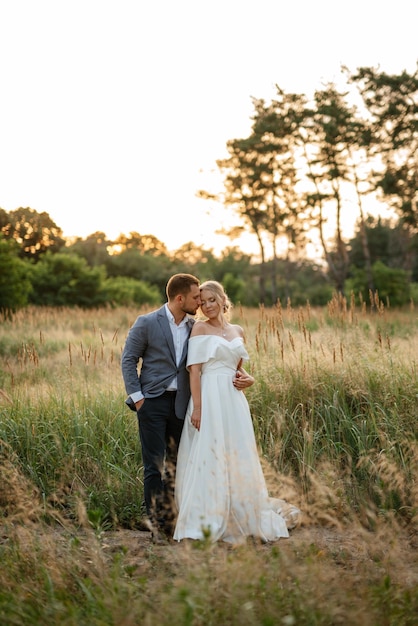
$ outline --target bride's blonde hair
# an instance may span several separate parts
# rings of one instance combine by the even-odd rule
[[[231,314],[232,304],[223,287],[222,284],[217,281],[213,280],[208,280],[200,285],[200,292],[204,289],[208,290],[214,295],[217,302],[220,305],[221,309],[220,319],[224,318],[223,317],[229,321]]]

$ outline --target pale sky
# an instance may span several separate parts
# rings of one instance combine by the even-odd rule
[[[272,99],[276,83],[286,90],[310,94],[324,82],[340,80],[340,67],[379,66],[384,72],[414,71],[418,57],[417,34],[418,5],[411,0],[194,0],[0,0],[0,207],[8,211],[23,206],[47,212],[67,236],[86,236],[100,229],[111,238],[134,231],[157,236],[171,251],[190,241],[216,250],[230,244],[228,239],[214,234],[219,227],[238,222],[224,209],[195,197],[200,187],[219,192],[216,160],[226,155],[225,141],[250,134],[251,96]],[[252,239],[242,241],[242,249],[250,250]]]

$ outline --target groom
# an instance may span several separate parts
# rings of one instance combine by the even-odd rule
[[[194,321],[193,317],[200,305],[199,280],[194,276],[184,273],[173,275],[169,280],[166,287],[167,303],[157,310],[138,317],[128,333],[121,360],[122,374],[128,396],[126,402],[131,409],[137,412],[144,470],[144,497],[154,543],[164,543],[167,536],[172,536],[174,517],[174,485],[177,454],[186,410],[190,396],[189,376],[186,368],[187,344]]]

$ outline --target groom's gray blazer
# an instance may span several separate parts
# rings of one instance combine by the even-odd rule
[[[130,394],[141,391],[145,398],[152,398],[162,395],[175,377],[177,377],[177,392],[175,402],[175,408],[176,416],[180,419],[184,419],[190,396],[190,390],[189,375],[186,369],[187,349],[188,342],[186,340],[180,363],[176,365],[176,354],[172,334],[164,305],[157,310],[147,314],[139,316],[129,331],[122,354],[121,361],[122,372],[127,394]],[[190,317],[187,321],[188,333],[190,335],[194,320]],[[129,396],[125,402],[131,409],[136,410],[132,400]],[[138,374],[138,363],[141,358],[140,368]]]

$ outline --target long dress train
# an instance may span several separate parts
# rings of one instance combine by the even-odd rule
[[[201,393],[202,407],[200,432],[191,425],[192,399],[188,407],[178,453],[175,493],[178,515],[174,536],[175,541],[186,538],[201,539],[208,533],[212,541],[222,540],[233,543],[239,543],[249,536],[257,537],[264,541],[270,541],[290,535],[287,530],[295,524],[300,511],[282,500],[269,497],[258,454],[249,407],[245,394],[234,387],[232,381],[239,361],[249,359],[242,340],[238,337],[230,341],[218,336],[198,335],[189,340],[188,365],[202,363],[201,382]]]

